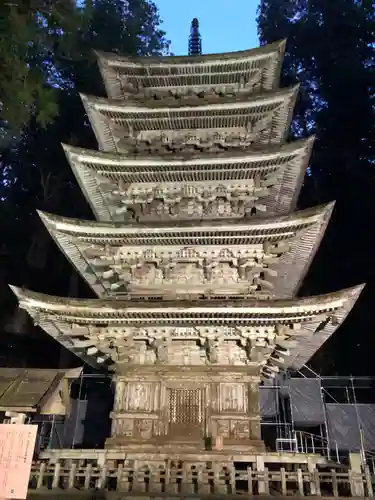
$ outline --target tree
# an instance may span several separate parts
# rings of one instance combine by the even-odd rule
[[[85,4],[81,19],[84,19],[71,44],[56,44],[54,52],[50,55],[54,78],[59,82],[54,91],[59,112],[47,128],[40,125],[35,117],[31,117],[22,137],[15,147],[8,147],[3,154],[2,182],[0,182],[0,222],[5,243],[2,255],[3,282],[12,283],[55,295],[89,296],[93,293],[78,276],[73,268],[58,249],[36,215],[36,208],[65,216],[91,219],[92,214],[70,169],[61,146],[61,142],[96,149],[97,144],[78,94],[80,92],[97,95],[105,95],[93,50],[117,51],[130,55],[153,55],[163,53],[168,50],[168,42],[160,28],[160,21],[155,3],[147,0],[96,0],[89,4]]]
[[[70,0],[59,0],[52,2],[44,0],[35,0],[31,2],[26,0],[11,0],[0,3],[0,93],[2,136],[3,142],[8,141],[14,136],[19,137],[24,128],[33,117],[38,125],[45,127],[57,116],[58,110],[57,98],[53,83],[54,58],[58,46],[63,50],[69,46],[83,22],[82,11]]]
[[[301,97],[298,103],[291,133],[293,137],[315,134],[317,138],[309,169],[299,202],[300,207],[336,200],[336,208],[326,236],[305,283],[303,293],[322,293],[368,281],[367,291],[349,318],[321,355],[338,359],[336,370],[358,372],[372,369],[372,358],[375,354],[369,347],[368,332],[374,328],[372,316],[363,312],[370,309],[375,293],[371,279],[374,272],[371,238],[367,229],[374,226],[375,220],[373,161],[375,139],[374,118],[374,60],[373,32],[375,12],[371,0],[336,0],[332,3],[321,0],[262,0],[258,14],[258,26],[261,43],[268,43],[281,38],[288,38],[283,76],[283,84],[298,80],[301,84]]]
[[[317,193],[322,202],[330,199],[332,194],[341,187],[343,170],[358,171],[358,159],[360,168],[366,170],[369,162],[373,156],[374,132],[374,80],[373,76],[374,64],[373,30],[375,14],[371,0],[338,0],[332,3],[321,0],[262,0],[258,13],[259,36],[262,43],[267,43],[282,38],[288,39],[283,76],[283,85],[298,80],[301,85],[301,98],[296,111],[296,120],[293,125],[293,136],[317,133],[318,142],[313,159],[311,167],[315,180],[320,185]],[[353,120],[359,127],[353,130]]]

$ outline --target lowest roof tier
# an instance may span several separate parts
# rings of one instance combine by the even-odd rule
[[[220,301],[200,300],[159,302],[87,299],[73,299],[54,297],[12,287],[21,307],[29,313],[37,324],[64,346],[93,366],[106,366],[116,370],[122,367],[163,367],[194,366],[203,370],[224,366],[251,369],[260,372],[266,377],[274,375],[281,368],[300,369],[316,352],[346,318],[363,289],[363,285],[327,295],[283,301]]]

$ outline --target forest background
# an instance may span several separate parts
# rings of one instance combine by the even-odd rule
[[[62,255],[40,222],[36,209],[70,217],[93,219],[92,214],[72,174],[61,147],[61,142],[93,149],[98,146],[79,98],[79,92],[101,96],[105,95],[93,50],[113,51],[129,55],[155,55],[168,53],[169,43],[163,30],[157,7],[151,0],[88,0],[78,4],[69,0],[5,0],[0,5],[0,235],[0,366],[55,367],[78,362],[29,321],[26,314],[19,310],[6,284],[10,283],[53,295],[77,297],[92,297],[92,292]],[[310,362],[311,366],[321,374],[375,375],[375,273],[374,231],[375,221],[375,2],[368,0],[261,0],[257,20],[259,37],[262,44],[288,38],[282,77],[282,86],[300,82],[301,90],[290,134],[290,140],[315,135],[316,143],[299,201],[300,209],[336,199],[336,207],[328,230],[303,286],[302,294],[320,294],[367,282],[367,287],[347,321]]]

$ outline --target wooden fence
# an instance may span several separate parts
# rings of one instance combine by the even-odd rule
[[[288,472],[284,467],[274,472],[266,468],[262,471],[253,470],[250,466],[242,470],[213,463],[211,468],[206,464],[188,465],[179,467],[145,466],[138,468],[120,464],[99,466],[89,462],[83,465],[78,461],[62,462],[53,463],[44,462],[33,464],[31,472],[29,490],[63,490],[78,491],[101,490],[153,494],[184,494],[191,495],[230,494],[265,495],[273,494],[284,495],[335,497],[351,496],[373,497],[372,477],[368,469],[362,474],[350,470],[343,472],[333,470],[307,472],[300,467]]]

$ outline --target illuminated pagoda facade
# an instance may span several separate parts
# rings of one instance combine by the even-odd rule
[[[224,462],[237,454],[262,453],[265,449],[260,435],[259,385],[264,378],[274,377],[280,369],[300,369],[345,319],[360,294],[362,286],[322,296],[297,298],[298,291],[330,220],[333,204],[296,212],[296,203],[313,145],[313,139],[287,143],[286,139],[299,87],[278,88],[285,43],[280,42],[249,51],[201,56],[130,58],[98,52],[99,65],[109,98],[81,97],[99,144],[99,152],[64,145],[67,158],[82,190],[95,215],[96,221],[75,220],[41,212],[40,216],[53,239],[97,295],[98,299],[65,299],[14,288],[20,304],[47,333],[90,365],[114,371],[116,390],[111,433],[105,447],[123,451],[128,459],[155,461],[177,456],[183,461],[218,455]]]

